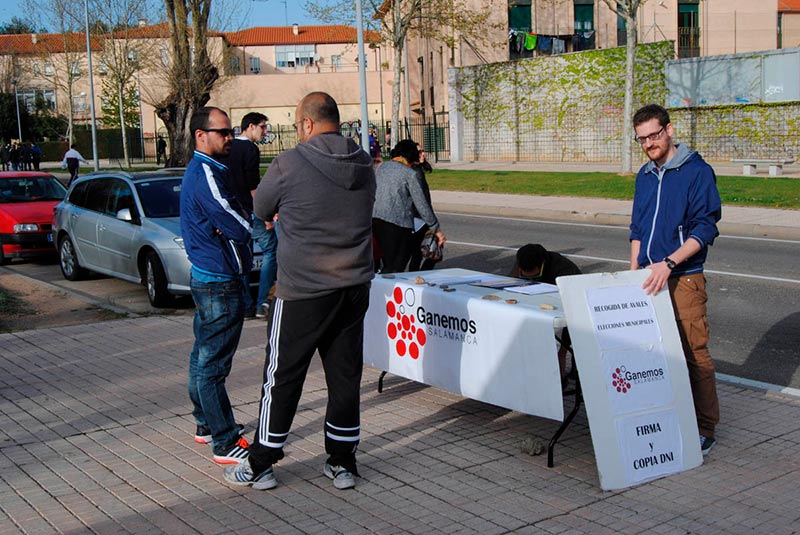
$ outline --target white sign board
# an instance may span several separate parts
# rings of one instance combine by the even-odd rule
[[[557,282],[568,323],[591,431],[601,487],[606,490],[619,489],[698,466],[702,463],[697,426],[686,364],[670,298],[666,289],[655,296],[647,296],[641,286],[650,271],[640,270],[562,277]]]
[[[522,299],[558,301],[557,294],[546,296],[520,296],[512,303],[482,299],[478,289],[461,280],[447,291],[437,285],[417,284],[398,273],[396,278],[375,277],[372,284],[369,309],[365,321],[364,348],[364,363],[373,367],[467,397],[525,413],[561,421],[564,417],[554,329],[554,315],[552,311],[541,311],[538,304],[524,304]],[[449,285],[461,271],[441,270]]]

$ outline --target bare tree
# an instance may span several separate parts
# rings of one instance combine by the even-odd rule
[[[626,59],[623,122],[623,136],[621,149],[622,157],[621,173],[626,174],[632,173],[631,141],[634,133],[632,122],[633,108],[633,90],[636,49],[638,42],[638,12],[640,8],[648,0],[602,0],[606,5],[625,20],[626,28]]]
[[[130,167],[130,158],[124,109],[125,91],[131,84],[141,65],[140,58],[150,54],[149,40],[138,39],[138,21],[147,19],[152,10],[149,0],[92,0],[93,27],[98,30],[93,36],[101,45],[99,72],[107,77],[103,85],[107,87],[113,87],[116,92],[124,162],[125,168]]]
[[[54,34],[38,36],[40,57],[44,64],[40,75],[51,82],[55,88],[63,90],[66,94],[68,123],[66,136],[71,145],[74,137],[74,120],[76,109],[74,86],[76,82],[84,76],[83,62],[86,55],[86,44],[82,33],[83,23],[83,14],[82,5],[68,0],[25,0],[24,5],[30,17],[50,23],[45,25],[55,30]]]
[[[399,115],[401,99],[402,62],[407,36],[415,33],[427,38],[440,41],[452,50],[462,41],[483,44],[487,42],[487,36],[495,25],[491,23],[491,9],[475,10],[467,0],[364,0],[365,13],[374,12],[373,20],[380,23],[376,30],[380,32],[384,41],[389,43],[394,49],[394,71],[393,78],[391,144],[396,144],[399,130]],[[343,0],[323,5],[317,0],[308,0],[304,6],[312,16],[327,22],[340,22],[353,24],[354,18],[353,0]]]
[[[170,30],[171,57],[168,72],[168,80],[169,86],[167,95],[155,104],[156,112],[167,128],[171,149],[168,166],[184,166],[192,156],[193,146],[192,134],[189,127],[189,122],[193,112],[206,104],[210,98],[210,93],[219,76],[219,70],[211,60],[207,46],[209,34],[208,21],[212,0],[165,0],[166,14]]]

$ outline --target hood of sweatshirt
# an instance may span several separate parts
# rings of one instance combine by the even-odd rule
[[[680,167],[684,164],[698,156],[698,152],[690,150],[686,144],[682,143],[680,144],[676,144],[676,153],[671,159],[664,164],[663,169],[676,169]],[[646,166],[646,172],[651,172],[655,170],[657,165],[651,160]]]
[[[345,189],[351,190],[360,188],[374,176],[371,157],[364,151],[351,139],[334,132],[312,136],[308,141],[298,144],[296,148],[299,154],[320,173],[333,183]]]

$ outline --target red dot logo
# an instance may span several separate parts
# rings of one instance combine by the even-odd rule
[[[416,297],[413,289],[409,288],[404,289],[398,286],[393,289],[391,297],[386,303],[387,325],[387,335],[389,340],[393,342],[396,354],[400,357],[410,356],[413,360],[419,359],[422,355],[422,349],[427,341],[424,325],[416,326],[415,317],[416,311],[415,307]]]
[[[611,383],[612,387],[616,392],[626,394],[631,388],[631,383],[624,377],[625,367],[617,367],[611,375]]]

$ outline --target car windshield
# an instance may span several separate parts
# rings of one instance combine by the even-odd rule
[[[180,196],[182,177],[171,177],[173,178],[155,179],[136,183],[136,188],[146,217],[153,218],[180,217]]]
[[[66,194],[66,189],[55,177],[49,176],[36,176],[32,177],[4,177],[0,178],[0,203],[18,203],[38,201],[42,201],[63,200]]]

